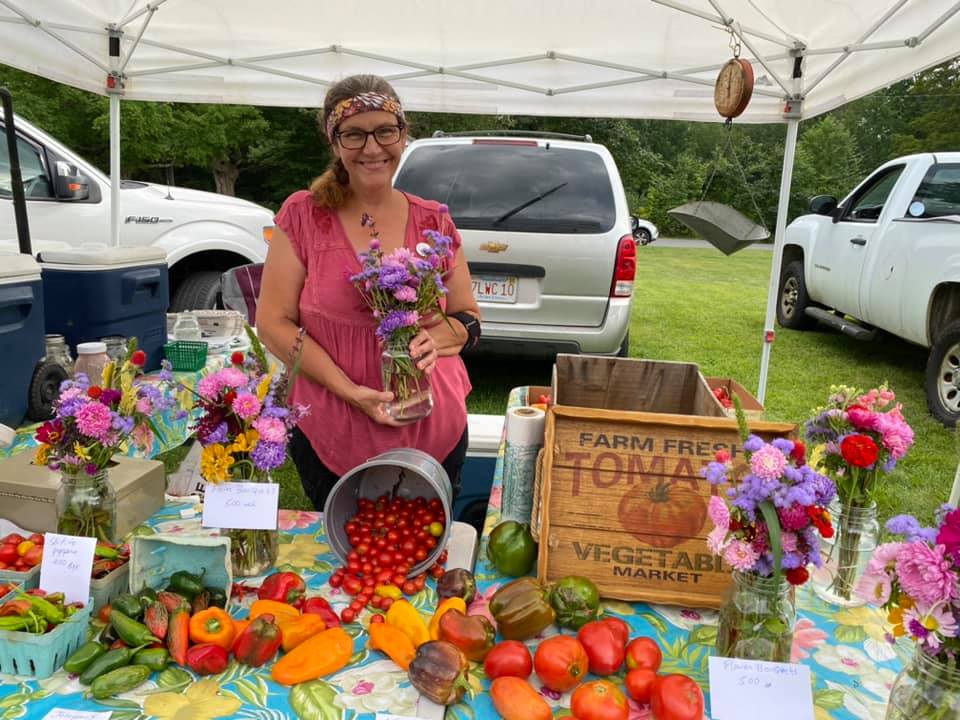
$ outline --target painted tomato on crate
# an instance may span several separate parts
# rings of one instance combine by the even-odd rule
[[[622,527],[637,539],[653,547],[666,548],[674,547],[700,532],[707,518],[707,502],[696,490],[696,480],[679,481],[673,477],[643,478],[640,484],[635,485],[624,494],[619,504],[618,513]]]

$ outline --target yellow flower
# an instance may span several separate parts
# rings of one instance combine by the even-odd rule
[[[221,444],[213,444],[204,448],[201,455],[201,474],[208,482],[219,483],[230,479],[230,469],[234,462],[234,458],[226,447]]]
[[[834,617],[835,621],[842,625],[854,627],[862,627],[868,637],[878,642],[885,642],[885,635],[888,629],[888,625],[881,610],[874,607],[864,606],[860,607],[839,610]]]
[[[297,568],[304,569],[312,567],[316,560],[317,556],[329,552],[330,547],[327,543],[316,542],[313,535],[305,534],[294,535],[292,543],[280,543],[276,566],[290,565]]]
[[[115,361],[111,361],[103,369],[101,377],[101,388],[109,388],[111,387],[116,364]]]
[[[229,451],[239,453],[249,453],[256,444],[260,434],[256,430],[250,429],[236,437],[234,443],[230,446]]]
[[[38,466],[46,466],[49,461],[49,457],[52,450],[52,446],[45,444],[40,444],[36,451],[34,459],[34,464]]]
[[[265,375],[259,384],[257,390],[257,396],[260,401],[263,402],[269,390],[273,376],[272,372]]]
[[[144,713],[162,720],[209,720],[234,714],[243,706],[238,698],[219,695],[220,686],[215,680],[203,679],[188,687],[184,692],[165,692],[149,696],[144,703]]]
[[[73,451],[75,455],[85,462],[90,462],[90,457],[88,449],[82,446],[78,441],[74,443]]]

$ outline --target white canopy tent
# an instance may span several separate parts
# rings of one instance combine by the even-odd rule
[[[247,0],[0,0],[0,62],[111,98],[112,242],[119,241],[119,99],[318,107],[329,84],[348,74],[367,72],[385,76],[393,83],[408,109],[423,111],[719,121],[712,100],[715,75],[731,54],[731,40],[738,39],[758,78],[752,102],[740,121],[788,123],[767,306],[758,398],[764,400],[773,333],[780,260],[799,119],[813,117],[960,54],[960,3],[956,0],[532,0],[368,0],[359,3],[282,0],[269,4]]]

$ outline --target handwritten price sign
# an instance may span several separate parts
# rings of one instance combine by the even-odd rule
[[[93,560],[96,544],[96,538],[46,533],[45,537],[43,558],[41,563],[40,588],[49,593],[64,591],[67,602],[88,603]]]
[[[709,657],[711,716],[714,720],[768,720],[773,717],[779,720],[814,720],[814,711],[810,672],[809,667],[803,665],[713,657]]]
[[[277,518],[279,498],[279,485],[275,483],[253,483],[226,482],[219,484],[207,484],[205,492],[202,523],[204,527],[242,529],[258,529],[273,530],[277,528]]]

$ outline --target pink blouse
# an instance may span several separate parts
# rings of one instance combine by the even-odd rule
[[[335,210],[317,207],[309,191],[301,190],[288,197],[276,217],[276,224],[286,233],[307,273],[299,302],[300,324],[354,383],[382,390],[380,353],[373,315],[348,277],[360,271],[359,260]],[[431,376],[434,407],[429,417],[399,428],[376,423],[363,412],[344,401],[323,386],[300,374],[293,385],[292,401],[310,405],[310,413],[299,425],[324,465],[341,475],[376,455],[395,448],[412,447],[425,452],[442,462],[457,444],[467,424],[466,398],[472,387],[460,355],[439,358]],[[413,252],[425,229],[437,229],[452,237],[454,251],[461,246],[461,239],[448,214],[439,214],[439,204],[407,194],[409,212],[404,245]]]

